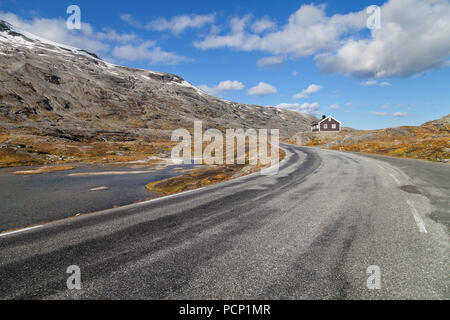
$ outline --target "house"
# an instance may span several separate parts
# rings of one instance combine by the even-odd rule
[[[342,123],[330,116],[328,116],[328,117],[324,115],[321,120],[313,122],[311,125],[311,131],[314,132],[337,132],[341,131]]]

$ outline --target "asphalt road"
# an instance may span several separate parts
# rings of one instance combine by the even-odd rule
[[[450,197],[448,185],[441,187],[432,176],[450,177],[450,166],[417,161],[396,163],[358,155],[285,145],[287,156],[276,176],[256,175],[168,198],[52,223],[39,228],[0,236],[0,299],[295,299],[449,299],[449,242],[445,220],[431,217],[434,212],[449,213],[448,202],[437,200]],[[82,290],[68,290],[66,269],[73,264],[81,268]],[[381,289],[367,289],[368,267],[376,265],[381,269]],[[434,172],[427,175],[428,165]]]

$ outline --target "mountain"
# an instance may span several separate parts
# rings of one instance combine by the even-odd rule
[[[440,119],[428,122],[423,124],[422,127],[429,127],[440,128],[444,128],[450,126],[450,114],[448,114]]]
[[[209,95],[178,76],[167,73],[118,66],[105,62],[95,55],[86,51],[46,40],[14,27],[6,22],[0,20],[0,127],[5,132],[22,132],[71,141],[133,141],[141,139],[170,139],[172,129],[185,128],[191,130],[195,119],[204,120],[204,128],[279,128],[281,137],[290,137],[299,131],[308,130],[311,122],[316,118],[288,110],[229,102]]]

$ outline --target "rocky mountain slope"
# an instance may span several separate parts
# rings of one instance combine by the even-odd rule
[[[57,138],[75,142],[102,141],[127,141],[159,139],[170,139],[171,131],[178,128],[192,129],[194,119],[203,120],[205,127],[223,128],[278,128],[282,137],[289,137],[300,131],[309,130],[309,125],[316,118],[287,110],[228,102],[208,95],[180,77],[172,74],[130,68],[112,65],[100,59],[95,55],[82,50],[51,42],[18,29],[0,20],[0,128],[7,133],[16,132]]]

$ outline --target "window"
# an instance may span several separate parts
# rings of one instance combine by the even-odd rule
[[[328,129],[328,125],[326,124],[324,124],[324,129]]]
[[[336,124],[332,124],[332,129],[336,129],[337,125],[336,127]]]

